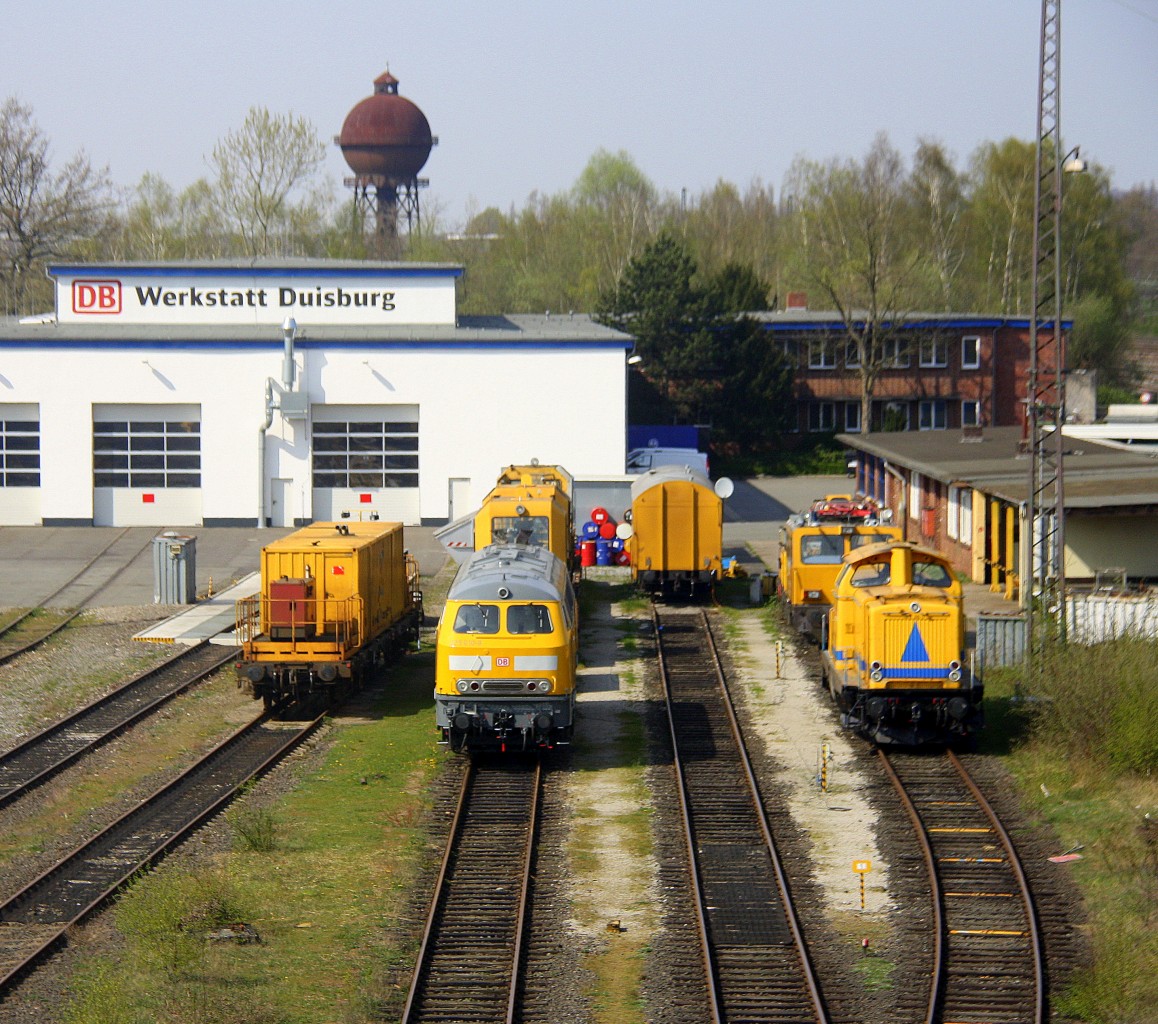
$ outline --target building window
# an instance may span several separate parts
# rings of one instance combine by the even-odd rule
[[[971,546],[972,536],[972,489],[951,486],[949,490],[947,524],[947,533],[950,538],[958,541],[965,546]]]
[[[861,406],[859,402],[846,402],[844,405],[844,431],[850,433],[860,432],[861,426]]]
[[[981,338],[977,336],[965,336],[962,338],[961,361],[962,369],[977,369],[980,365]]]
[[[798,344],[795,339],[787,338],[780,338],[779,343],[780,351],[789,365],[795,366],[798,362]]]
[[[855,340],[847,340],[845,350],[845,362],[846,368],[853,369],[859,368],[861,365],[859,346]]]
[[[921,339],[919,347],[919,365],[923,368],[935,368],[946,367],[948,363],[948,347],[946,338],[934,336],[934,337]]]
[[[973,427],[981,425],[981,405],[980,401],[974,400],[964,400],[961,404],[961,423],[962,427]]]
[[[40,436],[38,420],[0,420],[0,487],[40,487]]]
[[[891,338],[882,343],[882,365],[886,367],[899,368],[909,368],[911,359],[907,341],[897,338]]]
[[[810,339],[808,351],[809,363],[809,369],[833,369],[836,365],[836,348],[831,339]]]
[[[946,426],[946,401],[938,399],[939,400],[922,400],[919,404],[919,430],[944,430]]]
[[[910,519],[918,520],[922,504],[922,492],[923,484],[922,475],[918,472],[913,471],[910,476],[909,487],[909,506],[908,511]]]
[[[815,402],[809,404],[809,431],[814,432],[830,432],[835,430],[835,402]]]
[[[315,421],[313,428],[313,486],[319,488],[362,488],[419,487],[418,437],[418,422],[344,421],[323,422]]]
[[[896,401],[890,401],[885,403],[883,410],[880,429],[884,432],[900,432],[909,430],[909,403]]]
[[[99,488],[145,487],[150,488],[197,488],[201,486],[201,439],[199,422],[188,420],[125,420],[93,423],[93,484]]]

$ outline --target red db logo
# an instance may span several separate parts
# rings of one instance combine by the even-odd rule
[[[122,313],[121,286],[120,280],[94,280],[75,280],[72,285],[72,308],[74,313],[90,315],[113,315]]]

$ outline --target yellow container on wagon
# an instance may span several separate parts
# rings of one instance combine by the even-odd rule
[[[355,677],[359,669],[381,654],[386,645],[416,632],[422,614],[417,565],[405,550],[402,524],[373,521],[316,522],[264,547],[261,554],[261,592],[237,603],[237,635],[241,649],[238,676],[249,683],[254,696],[299,695],[317,683],[326,684]]]

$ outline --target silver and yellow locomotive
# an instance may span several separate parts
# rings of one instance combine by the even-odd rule
[[[544,548],[520,545],[489,545],[463,562],[452,584],[437,628],[435,695],[436,724],[446,745],[456,751],[495,750],[507,752],[546,749],[569,742],[573,731],[578,640],[578,614],[576,598],[567,565]]]

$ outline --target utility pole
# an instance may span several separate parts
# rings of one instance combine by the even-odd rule
[[[1050,618],[1056,616],[1058,636],[1064,641],[1066,626],[1065,599],[1065,505],[1064,492],[1065,344],[1062,326],[1061,231],[1062,182],[1063,166],[1060,107],[1061,41],[1060,16],[1061,0],[1042,0],[1034,209],[1034,254],[1027,405],[1027,433],[1030,450],[1030,466],[1022,544],[1028,551],[1028,579],[1023,581],[1023,602],[1027,610],[1027,654],[1032,672],[1037,669]]]

